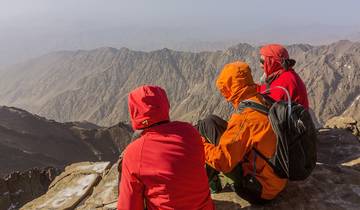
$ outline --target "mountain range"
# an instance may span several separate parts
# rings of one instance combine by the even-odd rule
[[[161,85],[167,91],[171,105],[171,115],[173,119],[178,119],[194,122],[210,113],[218,114],[226,118],[231,111],[231,107],[220,95],[215,86],[215,80],[222,67],[227,63],[237,60],[241,60],[249,63],[252,69],[254,78],[258,81],[262,73],[259,64],[259,48],[248,44],[239,44],[223,51],[205,52],[183,52],[166,49],[149,52],[133,51],[126,48],[117,49],[107,47],[86,51],[70,51],[54,52],[8,68],[0,72],[0,104],[17,107],[59,122],[78,121],[86,121],[103,126],[111,126],[121,121],[128,121],[127,102],[127,94],[136,87],[145,84]],[[291,57],[298,61],[295,68],[306,84],[315,121],[320,126],[331,117],[344,114],[360,119],[358,109],[360,101],[360,42],[339,41],[330,45],[314,46],[303,44],[296,44],[287,46]]]

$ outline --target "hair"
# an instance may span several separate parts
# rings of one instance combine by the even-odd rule
[[[286,70],[288,70],[293,67],[296,63],[297,62],[293,59],[284,59],[282,63],[281,62],[282,67]]]

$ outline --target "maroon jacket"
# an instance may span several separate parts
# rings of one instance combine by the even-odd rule
[[[200,210],[198,209],[211,210],[215,208],[211,199],[205,167],[204,150],[200,135],[190,124],[182,122],[169,122],[169,104],[164,90],[159,87],[153,86],[143,86],[136,89],[129,94],[129,110],[133,128],[139,130],[143,130],[140,137],[133,142],[125,149],[122,167],[121,181],[119,189],[118,210],[144,210],[144,200],[149,210],[159,209]]]

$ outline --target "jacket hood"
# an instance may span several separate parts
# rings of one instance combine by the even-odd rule
[[[156,123],[164,121],[169,121],[169,111],[170,107],[168,99],[165,90],[160,87],[156,86],[150,86],[146,85],[137,88],[129,93],[128,98],[128,107],[130,115],[130,119],[132,124],[133,129],[136,130],[142,129],[150,126]]]
[[[289,55],[287,50],[281,45],[277,44],[268,44],[270,45],[266,45],[260,49],[260,54],[264,56],[265,57],[264,66],[264,70],[266,75],[269,76],[275,72],[276,72],[283,69],[282,62],[285,60],[289,59]]]
[[[217,87],[225,98],[225,99],[233,104],[236,109],[240,102],[256,95],[257,94],[256,85],[253,80],[250,69],[249,65],[243,62],[238,61],[225,65],[217,79],[216,84]]]

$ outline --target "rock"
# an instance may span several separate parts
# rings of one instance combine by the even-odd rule
[[[107,174],[94,189],[93,193],[91,195],[85,202],[85,203],[77,208],[76,209],[82,210],[95,209],[108,210],[112,209],[116,209],[117,205],[118,193],[118,169],[117,164],[114,164],[110,170]]]
[[[83,162],[70,165],[71,166],[66,167],[65,171],[59,176],[50,184],[48,192],[44,195],[24,205],[21,209],[25,210],[38,209],[72,209],[81,202],[84,198],[90,194],[94,186],[98,183],[102,176],[109,167],[111,162],[99,162],[95,163],[89,162]]]
[[[212,194],[212,198],[216,206],[216,209],[218,210],[239,209],[249,207],[251,206],[251,204],[237,195],[237,194],[231,191],[224,190],[223,192]]]
[[[312,174],[307,180],[300,182],[291,182],[284,192],[271,204],[268,206],[274,209],[290,209],[296,207],[296,209],[357,209],[360,205],[360,174],[358,171],[344,167],[324,164],[318,164]]]
[[[350,131],[356,136],[360,136],[360,122],[359,122],[354,119],[350,117],[344,117],[338,116],[330,119],[325,123],[325,127],[328,128],[333,128],[346,129]]]
[[[349,132],[345,130],[339,129],[321,129],[318,135],[318,144],[317,148],[318,152],[318,162],[327,164],[332,165],[340,165],[347,162],[352,161],[360,157],[360,143],[357,137],[353,135]]]
[[[8,209],[11,205],[12,203],[9,190],[8,191],[7,185],[5,180],[0,178],[0,209]]]
[[[35,168],[24,172],[15,172],[7,176],[3,179],[0,179],[0,209],[16,209],[28,202],[40,196],[46,192],[49,185],[59,173],[59,170],[54,168],[48,167],[50,168],[40,169]]]
[[[304,181],[298,182],[290,182],[284,191],[272,202],[264,206],[252,206],[233,192],[223,192],[218,194],[214,194],[213,198],[218,209],[222,210],[229,209],[322,209],[357,209],[360,205],[360,175],[359,171],[360,161],[360,143],[356,137],[346,130],[338,129],[321,129],[318,135],[318,163],[311,176]]]
[[[77,173],[81,173],[85,172],[87,173],[88,171],[93,172],[100,173],[104,173],[110,163],[108,162],[99,162],[95,163],[87,162],[82,162],[78,163],[75,163],[71,165],[66,167],[64,172],[62,173],[57,177],[55,179],[50,185],[49,188],[51,188],[54,186],[63,179],[68,176],[70,176]]]
[[[312,174],[307,180],[299,182],[290,182],[286,188],[275,200],[268,204],[261,206],[251,205],[247,202],[232,192],[223,192],[212,195],[217,210],[238,209],[275,209],[279,210],[284,209],[312,209],[317,210],[324,209],[358,209],[360,205],[360,172],[346,167],[337,166],[333,166],[325,164],[318,164]]]
[[[342,164],[343,166],[347,166],[359,171],[360,171],[360,157],[356,159]]]

